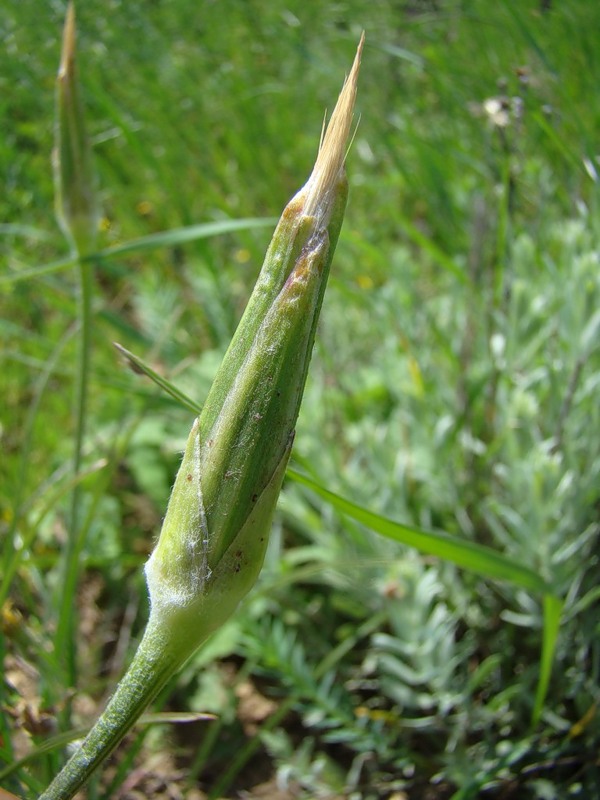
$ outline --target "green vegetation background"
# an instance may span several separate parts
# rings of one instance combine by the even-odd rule
[[[215,237],[104,257],[95,266],[92,369],[82,496],[86,520],[79,587],[71,612],[78,631],[76,685],[53,644],[58,614],[73,443],[72,395],[77,363],[77,274],[71,266],[22,280],[24,272],[65,258],[67,248],[54,220],[52,173],[54,91],[65,4],[7,0],[0,18],[0,172],[5,178],[0,204],[0,508],[1,584],[0,786],[33,797],[63,761],[60,735],[89,725],[130,657],[147,615],[142,568],[159,526],[192,415],[126,366],[111,345],[117,340],[201,403],[253,285],[277,214],[310,172],[326,107],[332,107],[363,28],[367,33],[358,104],[361,119],[348,160],[351,198],[333,269],[295,445],[295,465],[324,487],[387,517],[492,547],[538,572],[565,602],[552,677],[540,723],[530,727],[543,639],[541,600],[509,583],[493,583],[375,536],[296,483],[287,482],[261,584],[233,621],[200,654],[164,697],[165,709],[216,712],[218,721],[140,728],[87,797],[184,796],[236,797],[267,785],[270,797],[436,797],[596,797],[600,789],[598,523],[600,503],[600,246],[599,242],[600,6],[590,0],[377,2],[129,0],[77,5],[79,67],[101,191],[101,248],[115,247],[149,234],[205,222],[266,218],[266,224]]]

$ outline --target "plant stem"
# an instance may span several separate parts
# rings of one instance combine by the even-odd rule
[[[153,624],[152,616],[134,659],[105,710],[72,757],[38,800],[70,800],[117,746],[149,704],[157,695],[184,660],[180,648],[173,647],[173,642],[166,638],[171,632],[165,632],[164,626]]]
[[[91,344],[92,274],[92,264],[80,255],[79,260],[80,281],[79,304],[79,317],[81,332],[78,360],[77,381],[75,392],[75,445],[73,459],[73,472],[76,482],[72,492],[66,545],[64,559],[63,572],[56,639],[56,651],[62,660],[67,680],[65,685],[74,686],[76,682],[76,654],[75,650],[76,608],[74,601],[79,570],[80,553],[85,532],[80,526],[81,487],[77,480],[81,467],[86,426],[89,384]]]

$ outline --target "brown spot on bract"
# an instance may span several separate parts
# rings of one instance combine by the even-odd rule
[[[298,214],[302,213],[303,208],[304,204],[304,197],[293,197],[284,210],[282,216],[286,219],[294,219]]]

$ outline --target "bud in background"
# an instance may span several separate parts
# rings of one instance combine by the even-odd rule
[[[59,223],[79,256],[84,256],[94,251],[96,242],[98,218],[96,183],[93,168],[90,142],[86,132],[75,59],[75,16],[73,3],[69,2],[63,34],[61,58],[56,87],[57,112],[56,117],[54,161],[56,212]]]
[[[73,470],[74,482],[67,525],[68,535],[63,554],[62,577],[60,583],[60,608],[55,643],[56,650],[70,686],[76,684],[75,635],[75,615],[72,609],[80,562],[81,543],[79,537],[86,534],[81,525],[81,485],[77,478],[81,470],[86,429],[92,342],[92,263],[85,258],[96,250],[98,214],[96,186],[92,163],[91,146],[85,130],[83,107],[81,101],[75,61],[75,16],[73,2],[68,5],[63,34],[61,57],[56,86],[55,146],[53,156],[56,213],[59,223],[70,243],[78,268],[80,280],[78,303],[80,334],[76,374],[74,415],[75,427],[75,446],[73,458]]]

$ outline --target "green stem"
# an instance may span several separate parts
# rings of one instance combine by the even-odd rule
[[[56,640],[56,651],[63,662],[68,686],[74,686],[76,682],[75,634],[76,616],[74,600],[79,570],[80,553],[85,532],[80,526],[81,486],[76,481],[71,498],[68,532],[64,558],[63,575]],[[91,343],[92,277],[92,264],[80,255],[79,259],[80,281],[79,306],[79,316],[81,332],[75,400],[75,446],[73,460],[73,474],[76,479],[81,468],[86,425],[89,384]]]
[[[70,800],[112,752],[135,723],[147,706],[157,695],[180,666],[183,658],[181,648],[174,645],[170,631],[165,631],[164,625],[153,624],[152,616],[133,661],[103,713],[72,757],[38,800]]]

